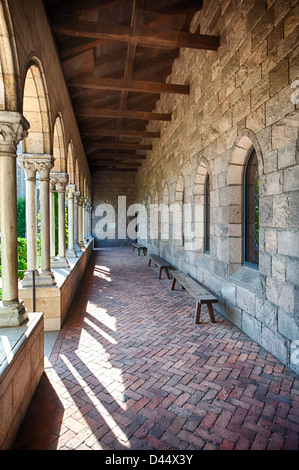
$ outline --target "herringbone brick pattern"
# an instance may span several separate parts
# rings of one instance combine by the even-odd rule
[[[299,381],[297,376],[226,320],[216,314],[217,324],[210,324],[208,311],[204,307],[200,326],[194,323],[195,303],[189,294],[180,290],[170,291],[171,281],[165,278],[158,280],[157,268],[147,266],[147,259],[137,255],[127,248],[114,248],[95,252],[74,300],[66,322],[58,337],[51,358],[15,443],[14,449],[190,450],[207,449],[245,450],[250,449],[298,449],[299,423]]]

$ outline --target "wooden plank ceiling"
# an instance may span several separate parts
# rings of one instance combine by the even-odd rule
[[[155,112],[156,103],[162,93],[185,95],[189,93],[189,84],[166,83],[166,78],[170,75],[173,62],[179,55],[180,48],[192,48],[210,50],[217,50],[219,43],[218,37],[190,33],[190,23],[195,12],[202,8],[202,0],[44,0],[45,7],[61,61],[63,70],[73,105],[91,173],[98,170],[137,171],[151,149],[153,140],[160,138],[160,133],[147,131],[149,121],[170,121],[173,117],[169,114]]]

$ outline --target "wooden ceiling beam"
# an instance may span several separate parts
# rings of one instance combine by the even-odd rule
[[[94,143],[86,152],[87,154],[92,151],[97,150],[105,149],[109,150],[113,149],[118,150],[118,149],[131,150],[152,150],[152,145],[148,144],[143,144],[145,145],[139,144],[118,143]]]
[[[140,167],[143,165],[139,162],[120,162],[116,160],[101,160],[100,162],[92,159],[87,162],[92,166],[100,166],[111,165],[115,165],[119,167]]]
[[[112,167],[112,168],[106,165],[107,166],[97,167],[98,166],[94,167],[90,166],[90,170],[93,171],[98,171],[100,168],[101,172],[105,171],[116,172],[130,172],[130,173],[134,172],[138,172],[138,168],[120,168]]]
[[[110,42],[107,40],[100,39],[96,40],[92,40],[84,38],[76,38],[75,41],[73,37],[68,40],[64,39],[64,41],[59,44],[59,54],[62,60],[72,57],[86,51],[91,50],[95,47]]]
[[[149,121],[153,120],[156,121],[171,121],[173,115],[165,113],[160,113],[137,111],[123,111],[108,109],[104,109],[90,108],[85,110],[81,110],[75,113],[77,117],[90,118],[94,118],[98,117],[102,118],[118,118],[137,119]]]
[[[177,94],[182,94],[186,95],[189,94],[189,85],[170,84],[159,82],[140,81],[132,80],[89,77],[84,77],[80,76],[75,78],[67,84],[72,87],[91,88],[91,89],[110,90],[138,92],[158,94],[164,93]]]
[[[142,154],[143,155],[124,153],[125,154],[119,153],[110,153],[104,152],[106,153],[97,153],[93,155],[89,158],[91,159],[95,159],[100,161],[103,159],[117,159],[136,160],[146,160],[146,155]]]
[[[133,130],[127,130],[121,129],[123,130],[103,129],[94,129],[91,131],[83,131],[82,130],[81,135],[83,138],[88,137],[98,137],[96,136],[103,137],[132,137],[153,138],[160,138],[160,132],[143,131]]]
[[[174,48],[191,48],[207,50],[217,50],[220,44],[219,37],[215,36],[173,31],[159,31],[144,27],[135,28],[130,26],[114,25],[104,25],[94,22],[69,19],[53,24],[52,29],[57,33],[79,37],[84,37],[92,39],[104,39],[123,42],[132,43],[158,48],[163,48],[167,47]]]

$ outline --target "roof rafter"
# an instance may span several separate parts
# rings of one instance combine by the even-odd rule
[[[52,25],[55,32],[78,37],[84,37],[94,39],[105,39],[130,43],[136,43],[142,45],[151,46],[157,48],[173,47],[182,48],[191,48],[207,50],[217,50],[219,46],[219,38],[215,36],[173,31],[160,31],[141,26],[136,28],[130,26],[114,25],[103,25],[95,22],[78,20],[68,20]]]
[[[156,82],[143,81],[110,79],[106,78],[86,77],[80,77],[68,82],[68,86],[105,90],[113,90],[137,92],[160,94],[160,93],[181,94],[189,95],[189,86],[187,85],[172,84]]]
[[[160,121],[171,121],[172,117],[171,114],[163,113],[159,113],[139,111],[122,111],[110,109],[104,109],[90,108],[85,110],[81,110],[75,114],[77,117],[90,118],[100,117],[109,118],[120,118],[137,119],[149,121],[151,120]]]

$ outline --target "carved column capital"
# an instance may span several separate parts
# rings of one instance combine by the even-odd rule
[[[78,205],[80,206],[84,206],[85,198],[85,196],[84,198],[81,194],[80,197],[78,199]]]
[[[67,173],[59,172],[51,172],[50,175],[51,180],[53,184],[56,184],[57,191],[60,192],[65,192],[67,183],[68,183],[68,177]]]
[[[75,191],[74,196],[74,200],[75,204],[78,204],[79,200],[81,194],[80,191]]]
[[[38,172],[39,172],[40,180],[49,180],[50,174],[50,172],[54,165],[55,159],[52,155],[49,155],[45,154],[40,156],[39,156],[35,159]]]
[[[22,139],[26,138],[28,134],[28,130],[30,126],[27,120],[20,113],[8,111],[0,111],[0,154],[16,154],[17,146]]]
[[[66,190],[68,199],[73,199],[75,195],[76,189],[75,184],[69,184],[66,186]]]
[[[35,162],[32,160],[23,155],[19,155],[17,159],[19,165],[24,169],[27,181],[28,180],[35,180],[36,176],[37,168]]]
[[[49,180],[49,174],[52,167],[53,169],[55,159],[52,155],[42,154],[23,154],[18,156],[18,162],[21,167],[23,167],[26,172],[34,172],[39,171],[40,180],[44,181],[45,180]]]

